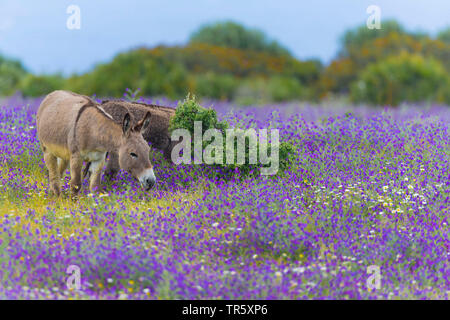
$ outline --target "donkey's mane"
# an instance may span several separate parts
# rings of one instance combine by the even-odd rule
[[[115,122],[118,122],[108,113],[99,105],[95,105],[96,109],[103,115],[109,119]]]
[[[117,124],[121,125],[121,122],[117,121],[108,113],[97,103],[89,97],[77,94],[73,94],[75,95],[87,98],[88,102],[81,107],[78,112],[76,119],[75,119],[73,136],[75,141],[76,137],[76,127],[82,114],[86,109],[91,107],[95,109],[96,110],[107,119]],[[124,106],[120,105],[120,107],[126,110],[126,113],[130,114],[128,109]]]
[[[101,105],[105,104],[109,102],[114,102],[119,103],[128,102],[126,103],[141,105],[146,107],[150,107],[158,109],[162,110],[160,111],[170,112],[175,110],[174,108],[166,106],[162,106],[153,104],[149,104],[142,102],[132,102],[119,99],[110,99],[106,100],[101,101]]]
[[[115,123],[120,125],[121,123],[121,121],[114,119],[114,117],[103,109],[100,104],[96,103],[89,103],[85,105],[79,110],[78,118],[77,116],[77,122],[79,117],[84,110],[84,109],[88,107],[92,107],[96,109],[99,113],[109,120],[114,122]],[[125,113],[129,113],[131,116],[131,114],[126,106],[119,105],[124,111],[125,109]]]
[[[81,97],[89,101],[85,104],[79,110],[75,121],[75,125],[76,125],[80,118],[82,113],[89,107],[94,107],[97,111],[108,119],[118,124],[122,124],[120,122],[115,120],[112,116],[103,109],[100,104],[93,100],[91,97],[84,95],[72,92],[68,92],[75,96]],[[124,106],[120,105],[120,107],[124,109],[129,113],[129,109]],[[103,104],[104,102],[100,103]]]

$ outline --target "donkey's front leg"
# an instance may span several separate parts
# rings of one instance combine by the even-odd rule
[[[70,183],[71,187],[71,192],[72,196],[76,196],[80,190],[81,188],[81,181],[82,183],[81,176],[82,170],[83,160],[80,154],[78,152],[76,153],[71,154],[70,159],[70,169],[71,179]]]
[[[54,195],[59,196],[60,194],[60,184],[59,173],[58,168],[57,157],[48,152],[44,152],[44,160],[49,172],[49,178],[50,188]]]
[[[90,174],[90,191],[93,193],[102,190],[101,185],[101,176],[105,162],[105,158],[103,157],[99,160],[91,162],[91,164],[89,168]]]
[[[58,158],[58,169],[59,177],[62,178],[64,177],[64,175],[69,163],[69,161]]]

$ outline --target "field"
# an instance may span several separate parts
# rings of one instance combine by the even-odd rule
[[[238,173],[231,179],[223,180],[206,166],[168,166],[157,152],[153,153],[157,186],[147,194],[123,171],[117,179],[107,183],[106,193],[91,195],[86,182],[79,201],[71,201],[68,192],[69,174],[65,176],[62,198],[49,195],[46,170],[38,144],[34,118],[40,99],[24,100],[13,98],[1,102],[0,118],[0,298],[26,299],[33,298],[71,299],[78,298],[111,299],[121,298],[144,299],[411,299],[448,299],[450,295],[450,245],[449,232],[450,198],[450,109],[442,106],[403,106],[393,110],[358,107],[283,104],[242,108],[218,102],[213,105],[220,116],[234,126],[280,129],[280,139],[297,145],[298,153],[290,170],[276,177],[241,178]],[[69,289],[66,284],[70,275],[66,271],[71,264],[80,267],[81,290]],[[379,266],[381,279],[379,288],[368,287],[368,266]],[[160,101],[174,106],[174,102]]]

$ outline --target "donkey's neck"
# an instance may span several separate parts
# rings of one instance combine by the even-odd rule
[[[90,108],[84,112],[82,130],[89,133],[89,137],[85,143],[85,147],[90,150],[113,151],[119,149],[123,140],[123,135],[121,126],[117,123],[110,119],[95,108]]]

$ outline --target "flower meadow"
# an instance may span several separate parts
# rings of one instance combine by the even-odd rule
[[[0,102],[0,298],[9,299],[450,299],[450,244],[449,233],[450,197],[450,108],[443,106],[402,106],[395,109],[287,103],[241,108],[228,103],[203,101],[204,106],[211,105],[230,126],[280,129],[280,141],[290,141],[296,148],[295,161],[288,170],[276,176],[240,176],[239,172],[226,179],[206,165],[169,165],[156,150],[151,155],[157,180],[156,187],[147,193],[125,172],[106,184],[105,193],[89,194],[86,180],[78,201],[71,200],[69,193],[69,173],[65,174],[62,197],[56,198],[49,193],[46,169],[36,136],[35,115],[41,99],[25,100],[15,97]],[[79,266],[81,286],[79,290],[68,287],[68,266]],[[368,288],[368,266],[379,266],[381,279],[379,288]],[[148,102],[177,106],[173,101],[144,99]]]

